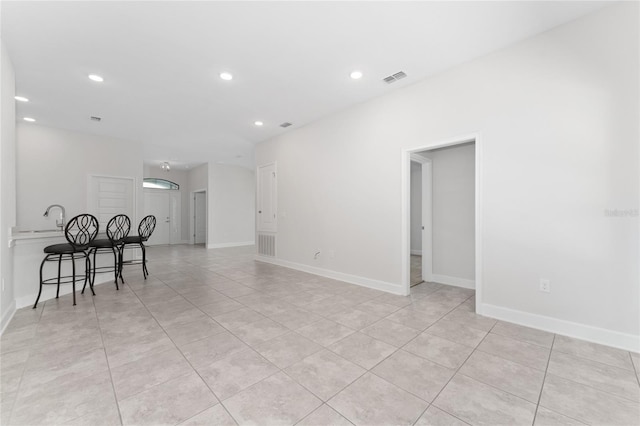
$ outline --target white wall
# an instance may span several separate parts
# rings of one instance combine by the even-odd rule
[[[293,131],[257,146],[256,164],[278,161],[278,206],[288,216],[279,218],[278,258],[292,265],[314,266],[386,284],[390,291],[402,290],[402,150],[428,147],[461,135],[480,132],[482,141],[480,162],[482,177],[483,291],[479,312],[610,344],[640,349],[638,217],[605,217],[605,209],[638,209],[638,164],[638,4],[626,3],[612,6],[551,31]],[[335,259],[312,260],[316,247],[335,251]],[[540,277],[551,279],[551,293],[543,293],[538,290]]]
[[[208,185],[208,164],[204,164],[197,167],[190,169],[188,175],[187,174],[188,180],[187,185],[190,192],[199,190],[203,189],[207,189]]]
[[[421,254],[422,250],[422,167],[420,163],[415,162],[411,162],[410,179],[410,241],[412,254]]]
[[[179,185],[180,189],[181,215],[180,238],[181,242],[187,242],[189,239],[189,199],[188,176],[190,172],[189,170],[182,170],[172,167],[169,172],[164,171],[161,167],[153,166],[145,164],[143,168],[143,178],[157,178],[169,180]]]
[[[255,228],[255,173],[242,167],[209,163],[208,172],[208,230],[207,247],[211,248],[253,244]]]
[[[475,277],[475,148],[473,143],[429,151],[429,156],[432,161],[432,254],[433,274],[448,277],[473,281]]]
[[[0,209],[0,278],[2,282],[0,294],[0,330],[3,330],[15,310],[13,271],[13,247],[8,247],[7,242],[9,238],[9,229],[16,225],[16,185],[15,162],[16,155],[15,132],[15,76],[13,66],[5,47],[4,43],[0,41],[0,132],[0,197],[2,201]]]
[[[88,175],[101,175],[115,177],[135,177],[135,189],[137,193],[136,218],[132,218],[132,225],[135,230],[142,214],[142,174],[143,170],[141,149],[139,144],[117,139],[31,124],[17,124],[17,225],[22,229],[54,229],[57,215],[48,218],[42,217],[46,207],[53,203],[65,206],[67,219],[88,211]]]

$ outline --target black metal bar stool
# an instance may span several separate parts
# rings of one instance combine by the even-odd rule
[[[85,271],[84,275],[85,287],[88,280],[93,293],[93,285],[89,279],[89,273],[91,269],[89,254],[89,245],[95,238],[98,233],[99,227],[98,221],[93,215],[87,214],[82,214],[72,218],[65,227],[65,237],[69,243],[57,244],[45,247],[44,251],[46,255],[40,266],[40,287],[38,295],[33,308],[35,309],[42,292],[43,285],[57,284],[56,298],[59,297],[60,284],[72,283],[73,289],[73,305],[76,305],[75,283],[81,279],[76,274],[76,267],[75,263],[77,259],[85,259]],[[58,261],[58,272],[57,277],[43,279],[43,270],[45,262]],[[68,276],[61,276],[62,261],[71,260],[72,268],[72,275]]]
[[[118,291],[118,277],[124,283],[122,275],[122,260],[123,256],[124,240],[128,235],[130,231],[131,225],[130,219],[124,213],[111,218],[107,224],[106,231],[107,239],[94,239],[89,245],[89,255],[93,255],[93,266],[91,272],[91,285],[95,284],[95,278],[96,272],[114,272],[116,288]],[[98,267],[96,261],[96,254],[101,253],[112,253],[114,258],[113,268],[110,266],[104,266]],[[86,286],[86,281],[81,293],[83,294]]]
[[[120,264],[134,264],[141,263],[144,277],[146,279],[149,273],[146,264],[146,252],[144,242],[146,242],[152,234],[155,229],[156,223],[156,218],[152,215],[148,215],[141,220],[138,227],[138,236],[128,236],[124,238],[124,248],[127,248],[127,246],[140,247],[142,251],[142,262],[132,260],[128,261],[124,261]]]

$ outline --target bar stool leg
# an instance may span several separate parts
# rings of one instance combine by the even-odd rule
[[[148,272],[146,265],[146,252],[144,244],[140,243],[140,246],[142,250],[142,264],[144,279],[146,279],[147,278]]]
[[[124,281],[122,273],[123,267],[123,258],[124,246],[121,246],[117,248],[118,252],[118,275],[120,278],[122,284],[124,284]]]
[[[39,292],[33,307],[34,310],[36,308],[42,291],[43,285],[43,267],[49,256],[47,255],[43,261],[42,262],[40,268],[40,283]]]
[[[97,295],[96,294],[94,290],[93,281],[92,281],[89,273],[87,272],[87,273],[85,277],[85,286],[88,279],[90,287],[93,296]],[[89,255],[87,252],[86,259],[86,267],[85,265],[86,270],[90,272],[92,267],[91,263],[91,260]]]
[[[75,257],[73,253],[71,254],[72,266],[72,280],[73,300],[73,304],[75,307],[76,303],[75,284],[76,280],[75,261]]]
[[[61,277],[61,270],[62,258],[62,254],[59,255],[58,264],[58,277],[57,284],[56,299],[59,298],[60,283]]]
[[[118,268],[118,257],[116,251],[116,247],[114,246],[112,246],[112,250],[114,258],[114,275],[115,279],[116,289],[119,290],[118,283],[118,277],[119,273]]]

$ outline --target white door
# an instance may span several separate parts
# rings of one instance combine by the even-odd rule
[[[156,218],[156,227],[149,240],[147,245],[156,245],[169,244],[171,231],[170,227],[171,223],[171,214],[169,193],[157,191],[152,191],[144,190],[144,215],[154,215]]]
[[[90,204],[87,211],[96,216],[99,222],[99,228],[101,233],[106,232],[106,227],[109,220],[114,216],[120,214],[125,214],[130,218],[132,225],[132,229],[136,226],[134,214],[134,179],[130,178],[104,177],[102,176],[91,176],[90,181],[90,192],[89,196]]]
[[[276,165],[274,162],[263,166],[259,166],[257,176],[258,180],[257,185],[257,207],[258,211],[257,218],[257,228],[259,232],[277,232],[277,188]]]
[[[194,244],[201,244],[206,242],[206,192],[195,192],[194,195]]]
[[[180,191],[171,190],[169,191],[170,217],[169,219],[170,223],[170,229],[169,244],[176,244],[181,242],[181,230],[182,226],[181,209],[181,195]]]

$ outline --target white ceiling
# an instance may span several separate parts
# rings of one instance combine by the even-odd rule
[[[143,142],[147,159],[185,161],[204,158],[253,167],[253,145],[332,113],[416,82],[428,76],[549,29],[602,7],[606,2],[178,2],[49,2],[2,1],[2,37],[15,67],[17,94],[29,97],[30,103],[18,103],[17,117],[34,116],[39,124]],[[381,79],[402,69],[409,77],[387,86]],[[361,81],[350,80],[349,73],[357,68],[365,74]],[[86,76],[92,72],[104,76],[104,83],[91,82]],[[224,70],[233,73],[234,79],[228,83],[217,76]],[[287,130],[278,126],[285,120],[295,124]],[[99,124],[90,120],[90,115],[103,118]],[[262,128],[253,125],[255,119],[266,123]]]

